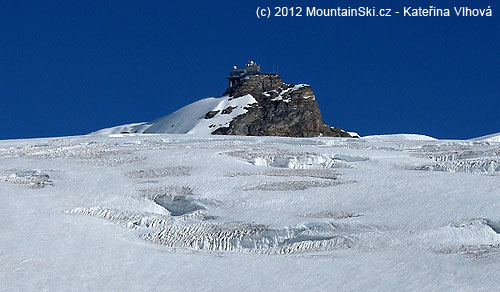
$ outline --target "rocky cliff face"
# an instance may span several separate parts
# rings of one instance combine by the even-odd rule
[[[237,99],[250,94],[257,102],[244,107],[247,111],[243,114],[236,116],[227,127],[218,128],[211,134],[258,136],[316,137],[320,136],[335,137],[351,137],[348,133],[338,128],[328,126],[323,122],[320,111],[311,87],[305,84],[285,84],[278,75],[266,75],[250,76],[238,85],[226,90],[225,95],[229,95],[229,100]],[[219,111],[206,112],[205,119],[209,120],[218,115],[230,113],[233,109],[229,107]]]

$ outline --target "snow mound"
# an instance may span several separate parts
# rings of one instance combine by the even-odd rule
[[[498,232],[498,223],[485,219],[477,218],[451,223],[445,227],[430,231],[421,235],[421,240],[432,240],[436,245],[444,246],[437,251],[445,254],[454,253],[460,253],[473,255],[477,255],[478,252],[486,253],[492,251],[488,249],[498,249],[500,246],[500,236]]]
[[[150,122],[128,124],[104,129],[92,133],[90,134],[109,135],[113,135],[127,133],[145,133],[188,134],[209,135],[214,131],[222,127],[227,127],[234,118],[247,112],[246,108],[258,102],[250,94],[234,99],[230,98],[228,95],[217,98],[211,97],[200,100],[186,106],[168,115]],[[207,113],[212,114],[207,117]]]
[[[351,137],[356,138],[361,138],[361,136],[356,132],[347,131],[347,132]]]
[[[469,140],[473,141],[477,141],[492,142],[500,142],[500,133],[496,133],[494,134],[488,135],[471,139]]]
[[[418,134],[388,134],[386,135],[373,135],[360,137],[363,139],[370,140],[381,140],[390,141],[409,140],[432,141],[434,141],[438,139],[429,136]]]
[[[120,137],[116,135],[134,133],[143,133],[146,129],[150,127],[150,124],[146,122],[141,122],[139,123],[132,123],[104,129],[103,129],[90,134],[95,134],[112,135],[116,137]]]

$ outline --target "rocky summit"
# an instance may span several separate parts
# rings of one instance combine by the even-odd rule
[[[282,81],[281,77],[275,74],[261,74],[247,77],[238,84],[228,88],[224,94],[229,96],[230,101],[250,95],[257,101],[245,107],[246,112],[235,117],[228,126],[216,129],[212,134],[229,135],[262,136],[312,137],[324,136],[331,137],[352,137],[349,133],[338,128],[327,125],[323,122],[318,104],[313,93],[311,86],[304,84],[287,84]],[[205,119],[209,120],[219,115],[225,115],[233,109],[228,107],[222,110],[206,112]]]
[[[278,74],[260,73],[260,65],[251,60],[244,68],[233,67],[227,78],[229,84],[224,94],[219,97],[208,97],[189,104],[166,116],[147,122],[128,124],[100,130],[93,134],[133,134],[137,133],[160,134],[227,135],[258,136],[313,137],[360,137],[335,127],[331,127],[323,122],[319,108],[311,87],[306,84],[285,84]]]

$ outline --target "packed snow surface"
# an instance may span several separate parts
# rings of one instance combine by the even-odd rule
[[[109,130],[109,135],[93,135],[62,138],[0,141],[0,212],[2,219],[0,238],[0,290],[5,291],[496,291],[500,286],[500,143],[491,140],[445,141],[416,135],[377,136],[358,139],[213,136],[174,134],[121,134],[122,129]],[[200,107],[180,109],[198,118],[171,126],[168,117],[149,125],[135,124],[128,128],[169,127],[184,132],[187,128],[203,135],[207,127],[201,117],[209,110],[222,110],[235,106],[226,116],[214,117],[222,125],[254,102],[250,95],[240,100],[202,99]]]

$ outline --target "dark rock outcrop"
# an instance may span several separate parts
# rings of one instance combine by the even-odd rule
[[[262,74],[255,76],[251,76],[235,86],[226,90],[225,95],[229,95],[231,99],[236,99],[249,94],[258,102],[245,108],[247,112],[236,117],[232,120],[228,127],[218,128],[211,134],[258,136],[316,137],[320,136],[335,137],[351,137],[348,133],[338,128],[326,125],[322,119],[320,110],[316,101],[311,86],[303,84],[298,85],[292,84],[285,84],[278,75],[270,74]],[[214,113],[208,113],[204,118],[209,119]]]

